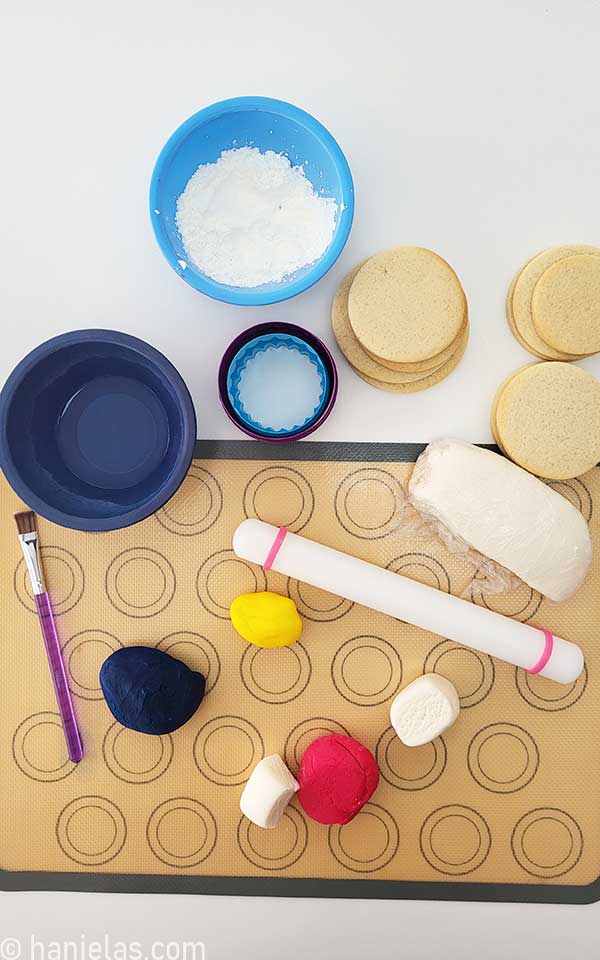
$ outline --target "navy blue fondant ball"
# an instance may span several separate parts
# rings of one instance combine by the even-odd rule
[[[142,733],[157,735],[172,733],[187,722],[197,710],[203,698],[205,690],[205,677],[201,674],[190,670],[184,663],[157,649],[143,646],[132,646],[115,651],[103,664],[100,673],[100,682],[108,706],[117,721],[123,726]]]

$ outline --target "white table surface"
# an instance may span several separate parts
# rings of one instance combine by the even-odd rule
[[[514,271],[539,249],[561,243],[600,243],[599,4],[593,0],[301,0],[102,0],[28,0],[27,4],[0,0],[0,78],[2,91],[1,322],[0,379],[32,347],[53,334],[84,326],[111,326],[146,338],[170,356],[192,389],[201,437],[239,437],[220,409],[215,388],[215,368],[224,347],[243,327],[265,319],[285,319],[309,326],[331,343],[329,312],[333,292],[344,273],[364,256],[394,244],[422,244],[438,251],[454,265],[468,293],[472,328],[469,350],[454,375],[432,390],[404,397],[380,392],[362,383],[340,358],[340,397],[334,413],[316,437],[321,440],[423,441],[446,434],[488,442],[490,404],[499,381],[530,358],[513,339],[504,320],[504,295]],[[164,140],[182,120],[208,102],[243,94],[265,94],[289,100],[315,114],[336,135],[352,166],[357,194],[355,227],[341,259],[321,284],[291,302],[257,310],[215,304],[182,283],[164,262],[152,236],[147,213],[147,187],[154,160]],[[438,950],[450,958],[599,956],[600,906],[579,907],[518,905],[34,894],[0,894],[0,954],[5,936],[54,940],[109,934],[115,940],[204,940],[208,960],[224,957],[433,957]],[[582,364],[600,377],[600,357]]]

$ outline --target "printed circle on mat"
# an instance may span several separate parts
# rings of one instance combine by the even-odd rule
[[[281,465],[263,468],[248,482],[243,495],[243,507],[246,517],[254,517],[279,527],[284,526],[292,532],[298,533],[305,527],[313,515],[315,500],[312,488],[303,474],[293,468]]]
[[[515,589],[506,594],[485,594],[478,585],[474,585],[472,593],[473,601],[479,605],[485,607],[489,610],[520,621],[524,623],[528,621],[536,614],[540,607],[543,599],[542,595],[526,584],[522,583]]]
[[[302,616],[312,621],[319,622],[332,622],[340,619],[348,613],[354,606],[353,602],[337,596],[307,584],[288,578],[287,588],[289,597],[293,600]]]
[[[301,695],[308,685],[312,674],[312,666],[310,658],[304,646],[298,641],[292,645],[275,649],[260,648],[252,645],[248,645],[240,661],[240,671],[242,682],[250,694],[258,700],[264,703],[280,704],[289,703]]]
[[[68,756],[63,728],[59,714],[50,712],[39,712],[28,717],[21,723],[15,732],[12,742],[13,759],[23,774],[31,779],[40,782],[53,782],[64,780],[77,769],[77,764],[71,762]]]
[[[383,703],[395,695],[402,681],[402,663],[399,655],[390,642],[376,636],[362,635],[350,639],[339,647],[332,661],[331,670],[332,681],[338,693],[347,701],[362,706],[374,706]]]
[[[82,566],[74,555],[62,547],[44,544],[41,548],[41,557],[47,586],[54,615],[59,616],[71,610],[80,600],[84,592],[85,578]],[[18,599],[25,608],[36,614],[36,605],[31,589],[31,584],[23,557],[15,568],[14,581],[14,588]]]
[[[195,536],[205,532],[213,526],[221,515],[223,504],[223,493],[218,481],[211,473],[203,468],[193,464],[178,491],[155,515],[160,524],[173,533],[183,536]]]
[[[431,649],[424,663],[424,673],[440,673],[453,683],[459,696],[461,709],[471,707],[481,702],[491,691],[495,678],[495,669],[492,659],[486,654],[459,646],[448,640],[444,640]]]
[[[144,737],[135,732],[123,727],[118,723],[114,723],[108,730],[103,742],[103,756],[108,769],[121,781],[134,784],[147,784],[160,778],[170,766],[173,756],[173,741],[171,735]]]
[[[335,494],[334,507],[338,521],[347,532],[360,539],[380,539],[395,531],[399,525],[405,502],[405,496],[400,482],[389,472],[379,468],[367,467],[353,471],[341,482]]]
[[[540,760],[538,747],[532,736],[520,726],[510,723],[495,723],[482,728],[473,738],[469,744],[467,760],[470,773],[481,786],[494,793],[513,793],[522,789],[531,782],[537,771]]]
[[[583,835],[580,827],[571,815],[560,809],[548,807],[534,809],[523,816],[517,823],[511,836],[511,848],[516,861],[529,875],[542,879],[557,878],[569,872],[579,861],[583,848]]]
[[[373,873],[382,869],[391,862],[399,849],[399,833],[396,821],[386,809],[378,804],[367,802],[356,816],[349,823],[341,825],[337,824],[331,825],[328,832],[328,843],[330,851],[338,863],[354,873]]]
[[[239,822],[237,832],[238,845],[245,858],[253,865],[263,870],[276,871],[288,868],[297,862],[305,852],[308,841],[308,827],[304,817],[294,806],[288,806],[276,830],[263,830],[243,816]]]
[[[104,699],[99,679],[99,674],[103,663],[110,655],[123,646],[117,638],[106,631],[98,629],[90,629],[76,633],[67,641],[62,650],[63,658],[71,692],[82,699],[93,701]]]
[[[450,579],[446,569],[440,561],[430,555],[420,552],[408,552],[387,563],[387,569],[391,571],[417,580],[442,591],[450,593],[451,589]]]
[[[208,780],[218,785],[231,786],[245,784],[253,768],[264,756],[264,742],[259,730],[243,717],[224,715],[212,719],[203,726],[198,733],[194,742],[193,753],[197,769]]]
[[[479,868],[488,856],[491,846],[491,835],[488,825],[482,816],[472,808],[461,805],[449,805],[438,808],[427,817],[422,826],[419,839],[421,852],[429,864],[436,870],[444,874],[457,876],[469,874]]]
[[[230,620],[229,608],[234,599],[240,594],[267,591],[267,582],[265,572],[261,567],[255,566],[237,557],[232,550],[226,549],[214,553],[203,563],[198,572],[196,580],[196,589],[199,600],[207,611],[220,619]]]
[[[206,682],[205,693],[211,692],[219,678],[221,667],[219,655],[214,645],[206,638],[199,634],[189,631],[179,631],[165,637],[156,645],[158,649],[182,661],[191,669],[202,674]]]
[[[164,802],[153,811],[147,825],[146,831],[147,841],[154,855],[164,864],[181,869],[188,869],[196,866],[208,858],[213,851],[217,840],[217,825],[214,817],[208,808],[197,800],[184,797],[177,797]]]
[[[390,785],[405,791],[420,791],[432,785],[443,775],[447,761],[447,752],[444,740],[441,736],[431,742],[418,747],[406,747],[398,737],[393,727],[389,726],[379,738],[375,753],[381,775]]]
[[[114,558],[107,570],[105,581],[106,592],[110,601],[115,608],[126,615],[135,618],[150,618],[161,612],[169,605],[175,593],[176,581],[174,569],[164,555],[153,549],[145,547],[135,547],[123,551]]]
[[[515,680],[518,692],[525,701],[533,707],[544,712],[556,712],[568,709],[578,702],[585,691],[588,681],[588,673],[586,665],[578,678],[572,683],[568,685],[558,684],[553,681],[538,674],[534,675],[529,674],[523,669],[515,668]]]
[[[84,796],[71,801],[62,811],[57,821],[56,832],[57,839],[62,851],[68,858],[82,866],[101,866],[115,859],[124,847],[127,835],[126,821],[121,811],[114,802],[100,796]]]
[[[589,490],[583,481],[578,478],[566,480],[545,480],[546,485],[557,491],[567,499],[580,511],[586,522],[590,523],[593,512],[593,501]]]
[[[339,734],[350,737],[348,730],[339,722],[329,718],[319,717],[314,717],[298,723],[290,732],[286,740],[284,748],[284,757],[286,765],[292,773],[297,773],[303,753],[313,741],[323,736],[334,734]]]

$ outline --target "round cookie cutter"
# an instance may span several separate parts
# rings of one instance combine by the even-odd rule
[[[229,419],[241,430],[254,439],[275,443],[285,443],[310,435],[327,419],[336,401],[338,389],[338,377],[336,365],[328,348],[316,335],[297,325],[284,322],[268,322],[253,326],[234,339],[223,354],[218,373],[218,385],[220,400]],[[237,388],[239,377],[247,362],[270,346],[286,346],[306,356],[314,365],[321,382],[322,389],[318,404],[313,411],[309,411],[304,420],[290,428],[275,428],[258,422],[243,408]]]

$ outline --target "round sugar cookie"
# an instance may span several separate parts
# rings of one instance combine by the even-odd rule
[[[600,383],[582,368],[560,362],[543,362],[531,364],[517,371],[506,380],[499,390],[493,418],[498,439],[503,450],[512,460],[530,472],[544,478],[559,480],[577,477],[596,465],[600,459]]]
[[[524,348],[542,359],[565,361],[581,359],[582,355],[556,350],[541,337],[534,323],[532,311],[532,296],[537,283],[546,270],[562,259],[577,254],[599,255],[600,251],[590,245],[565,245],[544,250],[533,257],[522,267],[513,280],[507,298],[507,320],[513,333]]]
[[[364,260],[345,277],[336,294],[332,310],[332,324],[338,345],[352,366],[369,376],[389,382],[404,382],[406,374],[416,374],[415,379],[434,373],[452,356],[462,343],[462,338],[468,331],[468,320],[467,316],[456,339],[438,355],[428,360],[416,362],[396,363],[384,362],[373,356],[359,343],[353,331],[348,314],[348,295],[354,279],[362,267],[369,260]],[[402,379],[396,379],[396,373]],[[393,376],[388,378],[390,371]]]
[[[520,271],[513,279],[508,291],[506,301],[506,317],[509,328],[514,337],[524,350],[542,360],[551,359],[540,353],[525,341],[515,323],[512,307],[512,298],[515,285],[520,275]],[[566,354],[563,359],[567,359]]]
[[[417,371],[422,374],[427,373],[431,373],[436,370],[453,356],[468,328],[468,320],[466,319],[458,335],[452,343],[442,352],[429,360],[418,363],[395,363],[387,360],[383,360],[363,349],[368,356],[382,368],[397,372],[412,372]]]
[[[535,362],[526,365],[513,372],[503,380],[497,390],[493,400],[490,421],[491,431],[494,439],[498,447],[505,453],[500,437],[497,426],[496,418],[498,403],[504,389],[508,383],[524,369],[528,367],[537,365]]]
[[[351,285],[359,270],[366,261],[364,261],[349,272],[336,291],[332,307],[332,325],[335,338],[341,351],[354,370],[360,374],[391,384],[406,384],[418,381],[440,369],[443,363],[438,364],[430,369],[414,371],[407,371],[391,370],[378,363],[363,349],[353,333],[348,314],[348,296]]]
[[[442,361],[441,354],[452,346],[465,324],[467,317],[466,298],[458,277],[446,261],[432,251],[418,247],[398,247],[371,257],[360,269],[351,285],[348,300],[348,313],[353,332],[361,345],[375,360],[385,365],[430,362],[434,359]]]
[[[451,358],[436,371],[423,376],[422,379],[403,384],[386,382],[366,375],[356,368],[353,368],[359,377],[370,385],[382,390],[397,393],[415,393],[433,386],[441,382],[455,369],[465,353],[469,337],[469,331],[467,327],[460,344]]]
[[[534,325],[541,337],[555,349],[582,355],[600,352],[600,250],[593,253],[574,255],[561,259],[546,270],[535,285],[532,298],[532,313]]]

